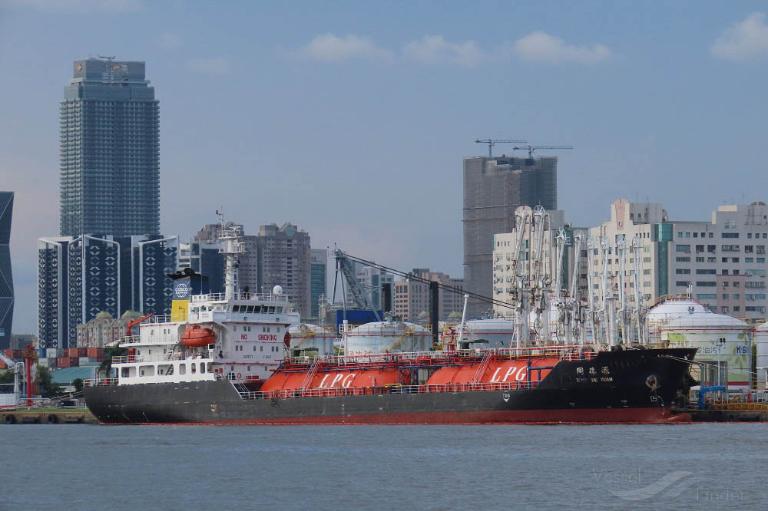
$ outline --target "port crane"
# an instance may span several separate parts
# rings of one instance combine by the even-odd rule
[[[348,273],[343,271],[343,266],[350,267],[352,262],[376,269],[384,273],[387,273],[429,286],[430,295],[430,321],[433,340],[433,344],[437,344],[439,340],[439,329],[438,325],[439,307],[439,289],[449,292],[463,295],[467,298],[471,298],[491,304],[509,308],[516,307],[512,304],[491,298],[459,288],[428,279],[413,273],[399,270],[368,260],[348,254],[336,248],[335,253],[338,268],[339,261],[343,261],[342,274],[346,275]],[[358,302],[359,305],[367,304],[367,300],[363,298],[364,302]]]
[[[524,140],[506,139],[500,139],[486,138],[484,139],[476,139],[474,143],[484,144],[488,145],[488,158],[493,158],[493,147],[497,144],[524,144],[528,142]]]

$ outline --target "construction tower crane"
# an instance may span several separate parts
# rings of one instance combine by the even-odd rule
[[[535,151],[540,150],[571,150],[575,148],[573,146],[565,145],[533,145],[528,144],[520,146],[516,146],[511,149],[514,151],[519,151],[521,150],[528,151],[528,159],[533,160]]]
[[[487,138],[485,139],[476,139],[475,142],[476,143],[488,144],[488,158],[493,158],[492,152],[493,148],[496,144],[524,144],[528,142],[524,140],[504,139],[497,139]]]

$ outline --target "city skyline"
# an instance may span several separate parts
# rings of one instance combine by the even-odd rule
[[[317,248],[337,242],[349,252],[402,268],[426,266],[454,275],[461,275],[461,159],[484,151],[473,139],[486,136],[521,137],[533,143],[573,144],[577,150],[559,156],[560,205],[575,225],[594,225],[603,218],[605,205],[617,197],[665,203],[675,218],[706,218],[713,206],[764,199],[760,129],[766,108],[760,90],[765,81],[766,23],[763,4],[744,1],[736,7],[677,2],[654,8],[595,2],[554,10],[532,4],[511,6],[493,2],[460,8],[435,18],[429,3],[403,7],[404,13],[382,12],[381,7],[340,4],[312,17],[297,6],[244,6],[243,13],[212,8],[197,19],[177,3],[154,8],[140,2],[68,2],[69,10],[43,2],[0,2],[0,64],[9,71],[4,82],[5,98],[0,122],[0,176],[4,189],[17,191],[12,241],[18,333],[34,330],[36,238],[58,232],[58,171],[56,107],[74,59],[103,51],[121,58],[144,60],[163,105],[162,232],[177,233],[185,240],[223,204],[228,218],[254,226],[275,221],[296,223],[311,233]],[[507,33],[488,33],[477,28],[492,8],[502,15],[530,20]],[[119,17],[145,23],[140,38],[126,37],[137,25],[107,23]],[[84,18],[94,30],[71,34],[71,24]],[[47,65],[28,65],[42,54]]]

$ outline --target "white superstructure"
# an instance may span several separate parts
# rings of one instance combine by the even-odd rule
[[[243,383],[267,379],[285,357],[289,326],[301,323],[299,315],[277,285],[270,294],[258,294],[239,292],[237,281],[237,262],[242,246],[237,232],[228,230],[223,225],[221,239],[222,245],[221,252],[226,257],[225,292],[189,296],[186,316],[183,320],[173,321],[167,316],[150,318],[139,326],[139,335],[126,337],[119,345],[128,349],[128,355],[113,358],[114,375],[120,385],[201,381],[225,378],[235,383]]]

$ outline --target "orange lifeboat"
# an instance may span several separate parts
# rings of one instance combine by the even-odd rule
[[[180,341],[183,346],[191,348],[203,347],[215,343],[216,338],[216,334],[211,328],[195,325],[185,330]]]

